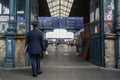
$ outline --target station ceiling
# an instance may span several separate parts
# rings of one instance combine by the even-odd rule
[[[69,17],[67,16],[72,17],[84,17],[84,23],[89,23],[89,10],[90,12],[89,8],[90,4],[90,0],[39,0],[39,16],[48,16],[46,17],[51,16],[65,17],[63,16]]]
[[[51,13],[51,16],[55,17],[53,16],[58,17],[56,16],[63,17],[68,17],[73,3],[75,1],[73,0],[47,0],[48,5],[50,13]]]

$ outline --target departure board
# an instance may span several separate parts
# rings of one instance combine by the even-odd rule
[[[83,17],[40,17],[38,18],[39,22],[39,25],[41,29],[53,29],[57,28],[66,29],[81,29],[85,26],[82,24],[84,24],[83,20],[84,22]]]

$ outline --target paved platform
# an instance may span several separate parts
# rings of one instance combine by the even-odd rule
[[[75,56],[75,47],[69,47],[66,45],[59,45],[57,50],[56,48],[55,50],[54,44],[53,46],[49,46],[48,50],[49,52],[49,56],[45,56],[43,60],[41,62],[41,69],[43,72],[43,73],[34,78],[34,77],[31,76],[31,67],[18,68],[10,69],[0,68],[0,80],[120,80],[120,70],[118,69],[112,69],[104,68],[94,65],[91,63],[87,61],[85,61],[81,59],[80,58]]]

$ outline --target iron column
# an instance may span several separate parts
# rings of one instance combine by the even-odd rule
[[[26,9],[25,13],[26,21],[26,33],[30,31],[30,27],[31,17],[31,6],[30,8],[31,4],[31,0],[26,0]]]
[[[115,0],[115,24],[116,28],[117,40],[117,46],[116,44],[117,52],[116,50],[117,53],[117,57],[116,55],[117,60],[116,58],[116,64],[117,68],[120,68],[120,0]]]
[[[101,47],[102,60],[102,66],[105,66],[105,57],[104,59],[105,55],[105,49],[104,36],[104,0],[100,0],[100,27],[101,25],[100,32],[101,30],[100,34],[101,38],[100,37],[101,41],[101,46],[100,49]]]
[[[14,66],[14,62],[15,48],[15,35],[14,37],[16,29],[15,26],[15,0],[10,0],[9,8],[10,6],[9,15],[9,26],[6,33],[6,55],[4,67],[9,68],[15,67]]]
[[[25,6],[26,10],[25,13],[26,25],[26,29],[25,27],[26,33],[30,31],[30,27],[31,17],[31,6],[30,8],[31,4],[31,0],[26,0],[26,8]],[[25,64],[26,66],[30,65],[30,62],[28,54],[25,54]]]

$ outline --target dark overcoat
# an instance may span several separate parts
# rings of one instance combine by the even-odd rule
[[[44,50],[45,52],[46,49],[44,43],[43,33],[40,31],[36,29],[33,29],[33,30],[27,33],[26,40],[26,44],[28,47],[27,48],[27,52],[30,54],[42,54]]]

